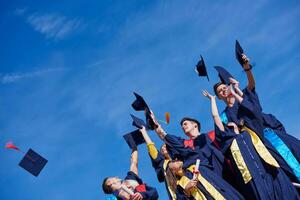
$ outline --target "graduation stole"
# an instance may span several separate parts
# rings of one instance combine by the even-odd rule
[[[176,196],[176,190],[175,192],[170,183],[169,177],[167,175],[167,171],[166,173],[168,165],[168,163],[171,161],[166,159],[165,158],[163,165],[163,167],[165,179],[167,186],[169,192],[171,197],[172,197],[172,200],[176,200],[177,199]]]
[[[260,139],[257,135],[256,133],[246,126],[243,126],[242,131],[246,131],[250,134],[252,142],[256,150],[259,155],[264,161],[270,165],[275,167],[278,168],[280,167],[276,160],[275,159],[270,153]]]
[[[245,184],[247,184],[252,178],[252,176],[244,160],[238,145],[236,139],[234,139],[230,147],[231,153],[240,172],[243,178]]]
[[[216,200],[226,200],[218,190],[208,181],[199,173],[198,176],[198,180],[203,186],[208,193]],[[195,200],[206,200],[206,198],[204,194],[198,189],[200,188],[192,188],[190,191],[191,197],[192,195]],[[181,186],[184,190],[190,180],[188,177],[184,176],[182,176],[180,180],[179,180],[177,184]],[[191,165],[187,170],[188,170],[191,172],[193,172],[195,168],[195,165]]]
[[[165,180],[166,181],[168,190],[172,198],[172,200],[176,200],[176,192],[172,188],[166,172],[168,164],[171,161],[166,159],[165,158],[163,165],[163,169]],[[151,143],[147,144],[149,155],[150,153],[151,158],[155,160],[156,158],[157,160],[158,154],[158,150],[156,148],[154,143]]]

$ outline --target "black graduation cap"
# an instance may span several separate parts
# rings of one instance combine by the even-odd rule
[[[142,135],[139,130],[134,130],[136,131],[133,131],[127,134],[123,135],[123,137],[127,143],[130,148],[134,150],[138,148],[136,147],[140,144],[146,143],[145,142],[143,135]]]
[[[134,94],[136,98],[136,100],[132,103],[132,107],[135,109],[133,110],[140,111],[148,109],[149,111],[149,108],[142,96],[141,96],[134,92]]]
[[[244,54],[244,51],[241,46],[239,42],[238,41],[237,39],[235,45],[235,50],[236,58],[242,67],[243,67],[243,63],[244,65],[245,63],[242,58],[242,54]],[[252,65],[249,66],[252,67]]]
[[[233,78],[233,77],[227,70],[220,66],[215,66],[214,68],[218,71],[218,75],[222,83],[225,84],[229,85],[230,83],[230,82],[229,78]]]
[[[132,125],[137,127],[137,128],[141,129],[143,126],[147,128],[147,126],[143,120],[131,114],[131,116],[133,120]]]
[[[155,130],[153,129],[157,128],[157,126],[154,122],[151,116],[150,110],[146,110],[146,114],[145,112],[146,118],[147,128],[151,130]]]
[[[209,82],[208,72],[207,74],[207,72],[205,63],[203,58],[201,55],[201,60],[199,61],[198,62],[196,66],[196,69],[195,69],[199,77],[200,76],[206,76]]]
[[[48,161],[40,155],[31,149],[28,150],[28,151],[20,162],[19,165],[21,167],[26,170],[33,175],[37,177]]]

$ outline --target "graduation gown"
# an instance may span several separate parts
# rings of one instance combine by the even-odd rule
[[[272,155],[277,161],[281,167],[293,182],[299,182],[300,178],[300,165],[297,163],[300,159],[300,145],[299,140],[287,134],[286,133],[284,128],[280,122],[272,115],[263,113],[259,100],[258,96],[254,90],[256,89],[250,90],[246,87],[243,91],[244,95],[244,99],[240,104],[236,101],[232,107],[226,107],[221,116],[222,121],[226,123],[231,121],[237,123],[235,124],[240,124],[241,120],[244,120],[245,125],[255,132],[260,138],[268,149]],[[287,148],[277,148],[278,145],[274,144],[274,136],[278,140],[277,135],[281,141],[280,146],[284,146]],[[266,133],[270,133],[270,131],[276,133],[270,136],[273,136],[273,139],[266,137]]]
[[[130,171],[129,171],[124,179],[125,180],[133,180],[137,181],[139,185],[135,188],[135,192],[139,192],[143,197],[143,200],[156,200],[158,199],[158,195],[157,190],[153,187],[151,187],[143,183],[142,179],[137,175],[134,172]],[[117,198],[120,199],[122,198]]]
[[[179,159],[183,161],[183,169],[185,169],[184,176],[179,179],[177,188],[176,193],[177,197],[184,199],[199,199],[192,196],[188,198],[184,193],[184,189],[189,180],[193,178],[193,173],[190,168],[195,164],[197,159],[200,159],[200,163],[199,170],[202,178],[199,182],[197,187],[200,192],[198,193],[202,195],[207,199],[215,199],[215,195],[220,196],[225,199],[236,199],[234,200],[244,199],[241,194],[234,189],[229,183],[222,179],[222,164],[224,164],[224,157],[222,154],[222,152],[217,149],[211,144],[211,140],[204,134],[199,135],[196,139],[192,140],[185,140],[182,138],[173,135],[167,134],[165,137],[165,141],[167,145],[168,151],[173,157]]]
[[[180,200],[180,197],[176,197],[176,188],[174,188],[170,185],[173,184],[169,182],[172,180],[168,180],[167,173],[166,171],[168,167],[169,160],[166,160],[164,156],[157,150],[153,142],[149,144],[147,144],[148,149],[151,160],[152,165],[155,170],[157,177],[158,181],[160,182],[164,182],[165,184],[166,190],[168,194],[169,199],[172,200]]]
[[[248,200],[259,199],[257,200],[278,199],[297,199],[299,198],[293,187],[287,187],[281,190],[281,180],[285,180],[285,182],[289,182],[288,178],[282,171],[278,171],[274,177],[273,169],[269,170],[270,166],[260,157],[252,143],[250,134],[243,130],[240,134],[237,134],[231,130],[227,128],[223,131],[220,131],[216,126],[216,132],[222,140],[222,144],[221,146],[224,153],[230,160],[232,164],[234,171],[235,175],[231,177],[231,180],[234,176],[235,181],[234,185],[241,194]]]

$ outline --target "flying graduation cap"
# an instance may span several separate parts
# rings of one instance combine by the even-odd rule
[[[138,145],[145,143],[144,137],[143,136],[139,130],[134,130],[136,131],[133,131],[124,135],[123,136],[123,137],[128,145],[132,150],[136,150]]]
[[[222,83],[225,84],[229,85],[230,83],[230,82],[229,78],[233,78],[233,77],[227,70],[220,66],[215,66],[214,68],[217,70],[218,74],[219,77]]]
[[[244,60],[242,58],[242,54],[244,54],[244,50],[243,49],[237,39],[235,45],[235,50],[236,58],[242,67],[243,67],[243,64],[245,64]],[[250,66],[252,67],[251,64]]]
[[[135,111],[139,111],[150,110],[148,106],[142,96],[141,96],[134,92],[134,94],[136,98],[136,100],[132,103],[132,107],[133,107]]]
[[[147,126],[145,127],[151,130],[154,130],[155,126],[154,120],[153,122],[150,111],[150,109],[145,101],[142,96],[141,96],[134,92],[134,94],[136,98],[136,99],[132,104],[132,108],[133,106],[134,110],[139,111],[143,111],[145,112],[146,120],[146,124]]]
[[[200,76],[206,76],[209,82],[208,72],[207,74],[207,72],[205,63],[203,58],[200,54],[201,57],[200,62],[199,60],[196,66],[195,70],[199,77]]]
[[[148,127],[147,126],[143,120],[131,114],[132,120],[133,120],[132,125],[140,129],[144,126],[144,127]]]
[[[44,158],[33,150],[31,149],[29,149],[20,162],[19,165],[21,167],[33,175],[37,177],[45,166],[47,164],[48,160]],[[22,151],[16,146],[11,142],[8,142],[5,147],[5,148],[9,149],[13,149],[20,152],[24,154],[24,152]]]

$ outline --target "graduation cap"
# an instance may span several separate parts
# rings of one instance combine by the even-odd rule
[[[147,126],[145,127],[151,130],[154,130],[155,126],[156,126],[154,122],[151,117],[151,114],[150,109],[145,101],[142,96],[141,96],[134,92],[134,94],[136,98],[136,99],[132,104],[132,108],[133,106],[134,110],[139,111],[145,111],[146,120],[146,124]]]
[[[209,82],[209,79],[205,64],[203,57],[201,55],[201,60],[197,63],[195,71],[197,72],[198,76],[206,76]]]
[[[134,94],[136,98],[136,99],[132,104],[132,108],[133,106],[134,110],[139,111],[145,110],[149,110],[149,108],[142,96],[141,96],[134,92]]]
[[[133,120],[132,125],[140,129],[144,126],[145,127],[147,128],[147,126],[143,120],[131,114],[132,120]]]
[[[222,83],[225,84],[229,85],[230,83],[230,82],[229,78],[233,78],[233,77],[227,70],[220,66],[215,66],[214,68],[217,70],[218,74],[219,77]]]
[[[33,175],[37,177],[46,164],[47,164],[48,160],[44,158],[40,155],[31,149],[28,150],[28,151],[20,162],[19,165],[21,167],[26,170]]]
[[[144,137],[143,136],[140,132],[139,130],[134,130],[136,131],[133,131],[127,134],[123,135],[123,137],[127,143],[129,147],[133,150],[137,149],[137,146],[141,144],[145,143]]]
[[[238,41],[237,39],[235,45],[235,50],[236,58],[242,67],[243,67],[243,64],[245,64],[244,60],[242,58],[242,54],[244,54],[244,51],[241,46],[239,42]],[[249,66],[252,68],[252,65]]]
[[[33,175],[37,177],[48,161],[40,155],[31,149],[29,149],[22,159],[19,164],[19,166],[26,170]],[[8,142],[5,147],[5,148],[9,149],[13,149],[19,152],[24,153],[21,149],[16,146],[11,142]]]

